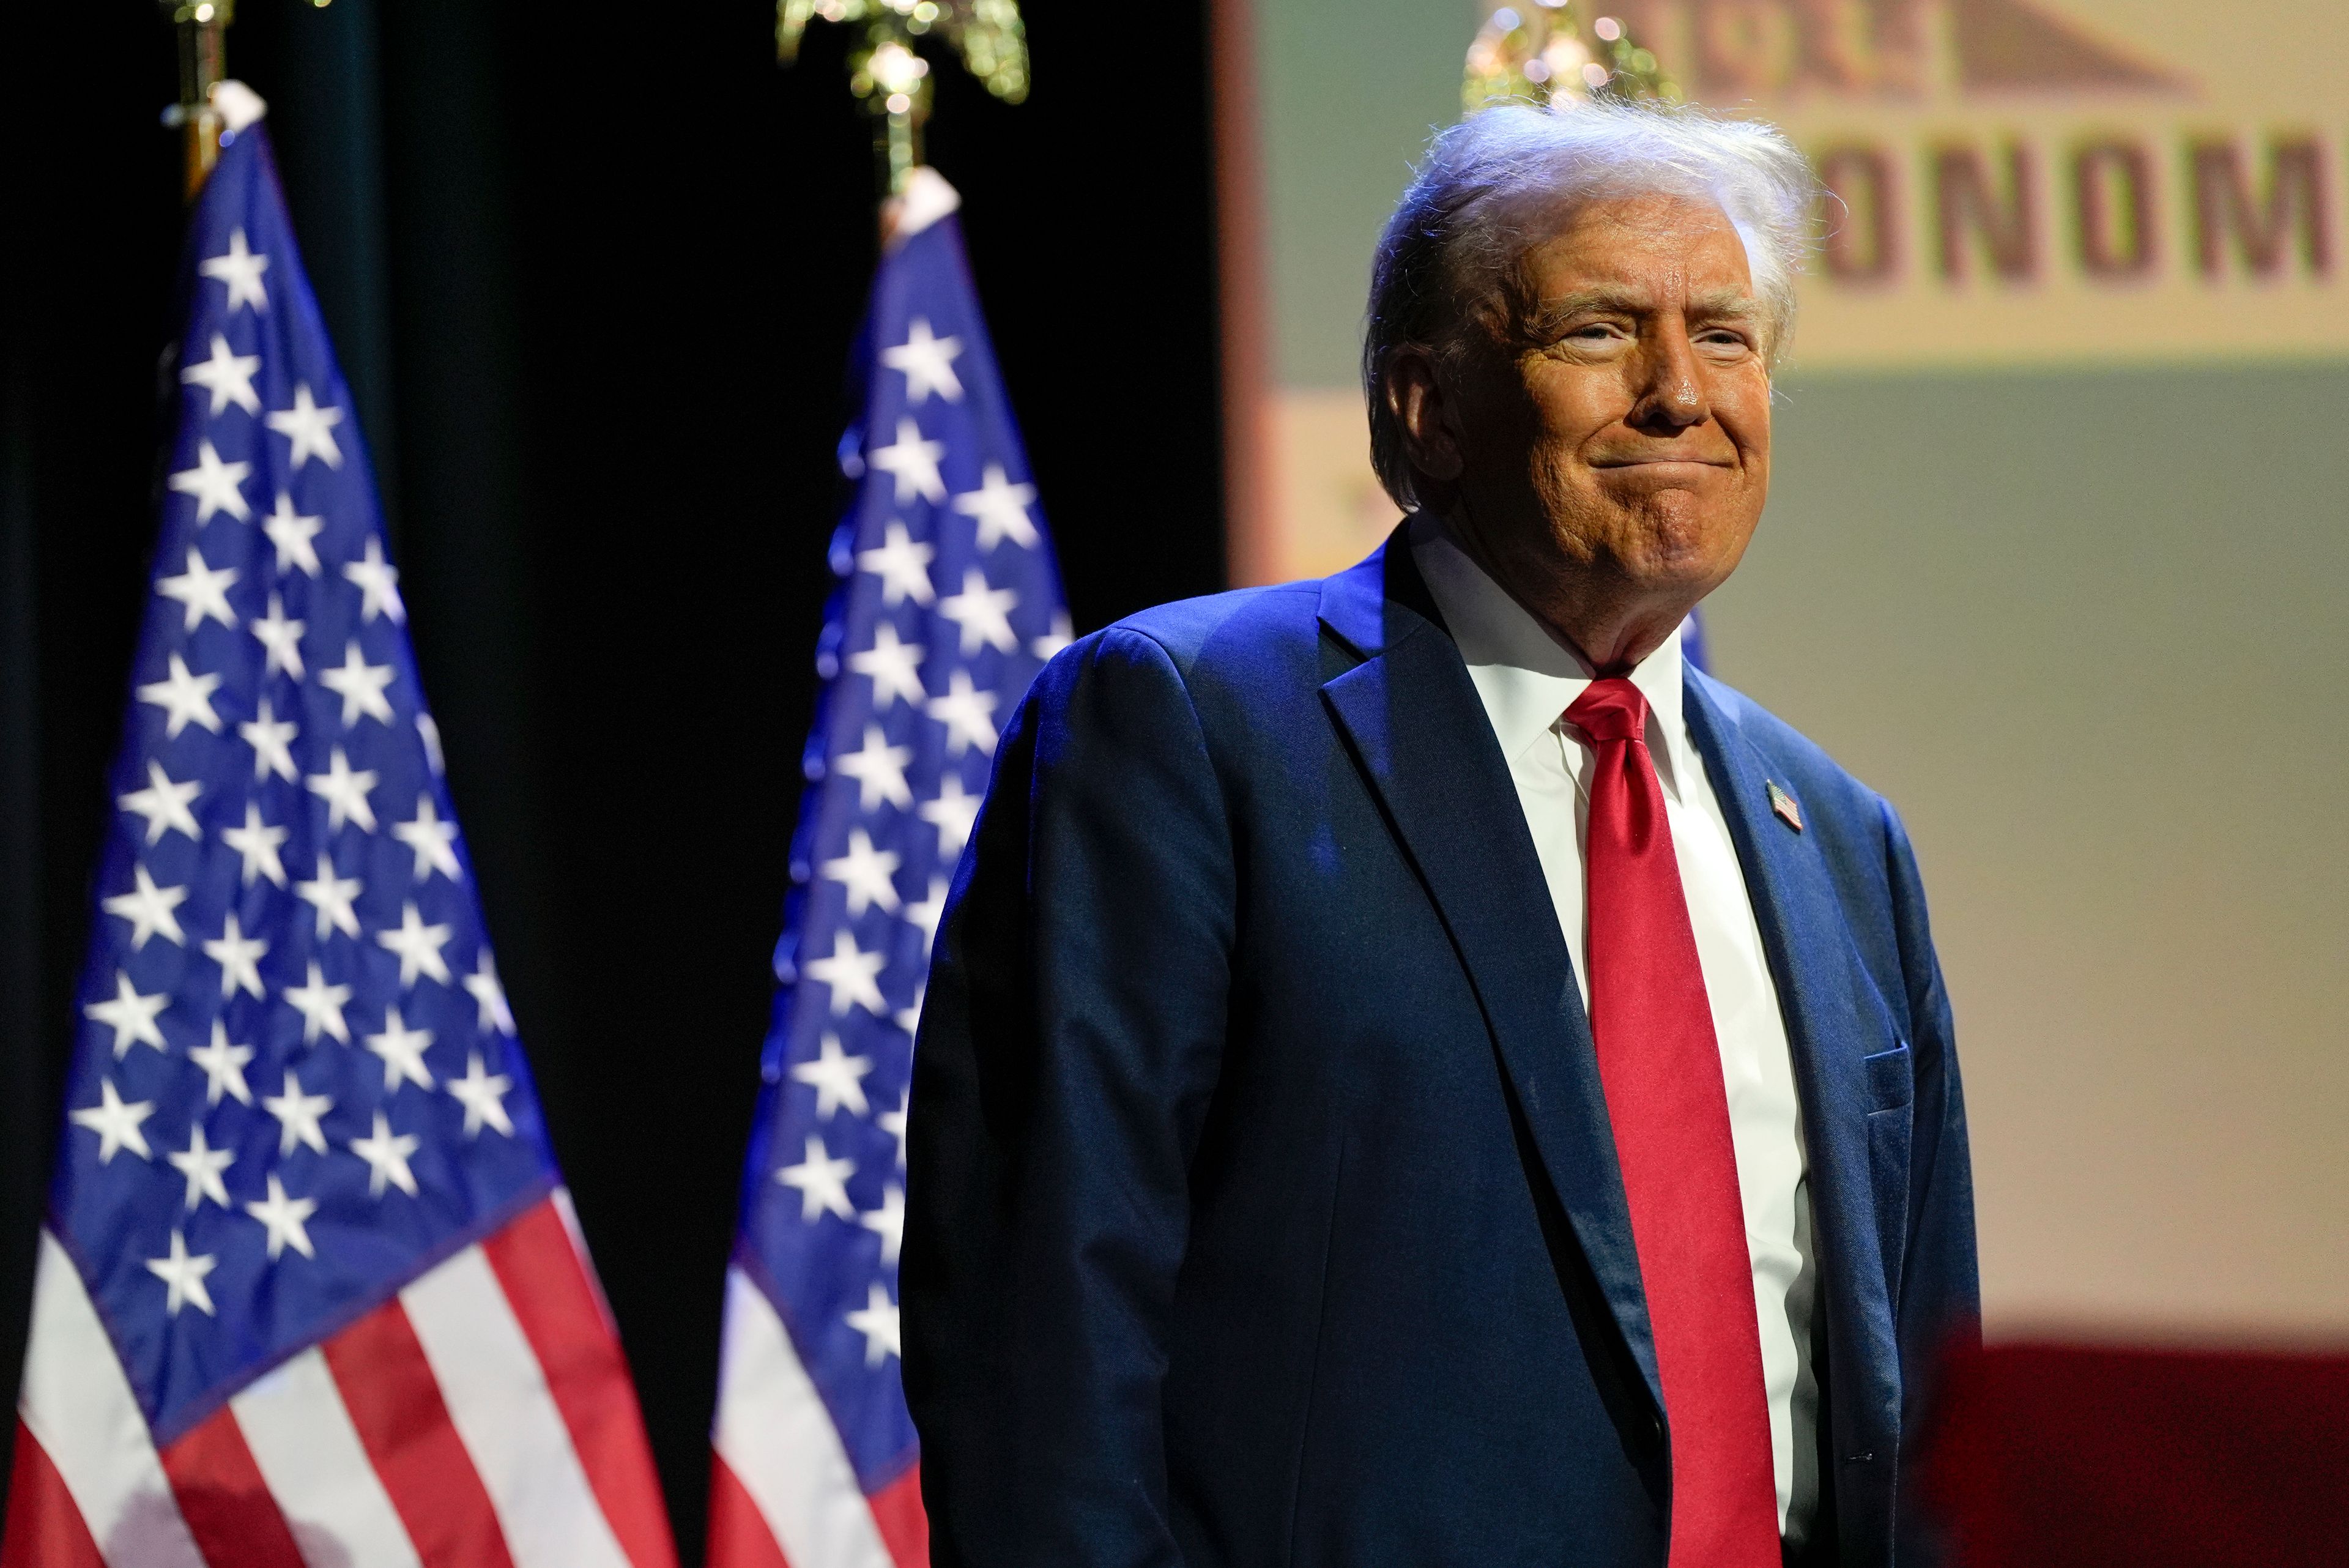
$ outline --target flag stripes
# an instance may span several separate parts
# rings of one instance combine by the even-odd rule
[[[109,1563],[136,1563],[140,1568],[202,1568],[203,1560],[184,1523],[142,1415],[77,1269],[53,1234],[45,1228],[41,1239],[29,1338],[42,1353],[28,1355],[20,1394],[19,1417],[59,1476],[74,1507]],[[14,1542],[20,1520],[13,1508],[7,1524]]]
[[[288,1513],[298,1542],[321,1543],[320,1550],[305,1554],[310,1568],[320,1568],[335,1550],[344,1553],[350,1568],[421,1568],[416,1550],[367,1454],[322,1353],[315,1347],[301,1353],[243,1390],[229,1405],[271,1491]]]
[[[897,1568],[929,1568],[927,1521],[921,1497],[919,1467],[917,1463],[868,1499],[879,1532]]]
[[[916,1568],[899,1564],[885,1542],[870,1502],[859,1487],[840,1436],[781,1320],[764,1294],[737,1265],[728,1271],[720,1396],[713,1436],[718,1460],[737,1482],[784,1561],[814,1568]],[[719,1555],[713,1549],[709,1560],[734,1568],[750,1560]]]
[[[231,1410],[226,1406],[160,1453],[163,1467],[197,1547],[209,1562],[234,1561],[256,1568],[306,1568],[285,1516],[274,1500]]]
[[[105,1568],[104,1561],[64,1480],[20,1416],[14,1446],[14,1466],[7,1496],[7,1533],[0,1548],[0,1568]]]
[[[425,1568],[515,1568],[481,1480],[472,1466],[402,1304],[394,1299],[325,1343],[323,1352],[361,1442]]]
[[[732,1568],[792,1568],[752,1499],[720,1455],[713,1453],[706,1552],[709,1563]]]
[[[559,1194],[536,1205],[483,1243],[459,1252],[318,1346],[289,1358],[159,1454],[79,1277],[55,1238],[45,1232],[35,1305],[36,1331],[53,1352],[29,1363],[20,1412],[20,1440],[0,1568],[675,1568],[618,1349],[558,1204]]]
[[[538,1364],[487,1261],[477,1248],[460,1254],[402,1292],[401,1304],[446,1398],[450,1417],[481,1480],[517,1568],[627,1568],[626,1560],[602,1513]]]
[[[675,1568],[676,1559],[648,1444],[608,1310],[577,1240],[565,1193],[559,1190],[552,1202],[533,1208],[483,1243],[481,1251],[534,1360],[598,1506],[626,1562],[639,1568]]]

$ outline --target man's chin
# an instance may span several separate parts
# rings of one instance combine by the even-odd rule
[[[1690,542],[1738,531],[1746,503],[1741,475],[1733,471],[1698,462],[1645,464],[1597,471],[1599,496],[1617,516],[1627,535],[1647,534],[1662,537],[1668,548],[1681,549]]]
[[[1643,588],[1659,591],[1680,589],[1701,596],[1720,584],[1736,566],[1752,530],[1736,518],[1724,515],[1713,498],[1692,496],[1684,492],[1664,491],[1625,511],[1615,555],[1621,573]]]

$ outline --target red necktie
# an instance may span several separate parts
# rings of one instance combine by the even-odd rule
[[[1629,1206],[1669,1421],[1671,1478],[1669,1568],[1779,1568],[1775,1483],[1752,1273],[1719,1050],[1660,784],[1645,740],[1648,701],[1629,680],[1597,680],[1565,712],[1596,749],[1587,836],[1589,1016]]]

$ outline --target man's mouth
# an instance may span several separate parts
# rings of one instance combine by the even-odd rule
[[[1704,467],[1726,469],[1734,466],[1731,459],[1678,454],[1659,454],[1649,456],[1626,456],[1594,459],[1590,466],[1599,469],[1624,469],[1655,467]]]

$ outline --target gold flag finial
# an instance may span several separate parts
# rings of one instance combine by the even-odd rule
[[[1682,94],[1652,53],[1633,38],[1619,17],[1599,14],[1591,0],[1524,0],[1520,5],[1502,5],[1492,12],[1469,48],[1463,85],[1464,111],[1471,114],[1496,101],[1529,101],[1561,108],[1586,101],[1680,101]]]
[[[778,0],[778,57],[785,64],[795,62],[803,32],[811,20],[864,25],[864,36],[848,53],[852,91],[883,121],[880,149],[885,161],[887,189],[901,193],[913,168],[920,162],[920,135],[931,101],[930,63],[916,51],[922,37],[942,37],[954,46],[966,68],[997,98],[1014,104],[1025,99],[1029,85],[1029,60],[1018,0]]]

